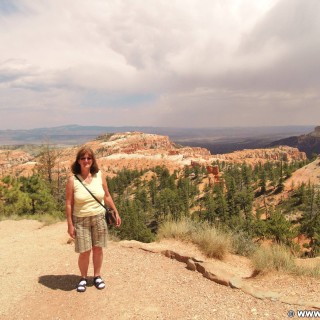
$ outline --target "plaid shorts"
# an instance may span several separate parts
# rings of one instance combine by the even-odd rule
[[[104,214],[97,215],[86,217],[79,217],[73,216],[73,221],[76,233],[75,244],[75,251],[78,253],[82,253],[91,250],[93,246],[102,247],[106,247],[107,243],[107,225],[105,219]]]

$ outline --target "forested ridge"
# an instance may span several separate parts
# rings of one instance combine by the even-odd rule
[[[223,178],[220,183],[210,184],[206,167],[200,165],[188,166],[170,173],[168,168],[158,166],[147,170],[133,170],[123,169],[117,172],[115,176],[107,178],[109,189],[123,218],[123,226],[118,230],[111,231],[121,239],[132,239],[147,242],[155,240],[159,225],[168,220],[177,221],[185,217],[197,222],[204,222],[254,241],[269,239],[275,242],[287,245],[298,255],[300,250],[292,240],[302,233],[308,240],[307,255],[312,256],[319,255],[320,213],[320,192],[314,185],[308,184],[293,186],[290,196],[272,205],[265,200],[282,192],[285,180],[289,178],[293,172],[308,162],[302,161],[288,162],[284,161],[270,162],[253,166],[245,163],[235,164],[217,161],[211,165],[218,166]],[[67,177],[65,169],[59,170],[58,161],[60,152],[44,147],[38,157],[38,164],[31,175],[27,177],[8,175],[2,178],[0,184],[0,219],[16,217],[31,217],[45,220],[64,219],[65,186]]]

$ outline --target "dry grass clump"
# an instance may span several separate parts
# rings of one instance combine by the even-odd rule
[[[228,252],[231,251],[232,243],[230,235],[206,223],[197,223],[187,218],[184,218],[178,221],[167,221],[163,223],[160,227],[158,231],[158,238],[171,238],[184,241],[190,241],[197,245],[202,252],[209,257],[217,258],[218,259],[223,259]]]
[[[240,233],[231,234],[205,222],[195,222],[188,218],[184,218],[178,221],[167,221],[162,224],[158,231],[158,239],[169,238],[185,241],[189,241],[197,245],[200,250],[208,257],[223,260],[227,253],[231,252],[246,256],[250,256],[251,261],[254,268],[257,272],[278,271],[289,273],[300,276],[307,276],[320,278],[320,265],[312,266],[300,266],[296,265],[294,256],[287,247],[283,245],[259,246],[253,242],[246,234]]]
[[[205,225],[200,232],[194,233],[192,239],[195,244],[197,244],[201,251],[205,253],[207,257],[215,258],[221,260],[225,257],[226,254],[232,250],[232,243],[230,235],[214,227],[207,225]]]
[[[181,220],[177,221],[168,220],[161,224],[159,229],[157,233],[157,235],[159,239],[164,238],[171,238],[184,241],[188,241],[192,240],[192,235],[195,231],[197,229],[195,225],[191,220],[186,218],[182,218]]]
[[[293,272],[296,268],[293,255],[291,253],[287,248],[281,245],[273,245],[267,247],[261,246],[255,251],[251,257],[251,259],[254,269],[259,272],[272,271],[276,270],[277,271],[289,272]]]
[[[320,278],[320,264],[319,264],[315,266],[306,267],[308,266],[296,266],[295,271],[294,269],[294,274],[301,276],[309,276],[315,278]]]
[[[320,264],[313,266],[298,266],[295,261],[295,258],[288,248],[282,245],[273,245],[269,247],[264,247],[262,246],[257,249],[251,257],[251,261],[255,270],[259,272],[274,271],[279,271],[299,276],[307,276],[315,278],[320,278]]]

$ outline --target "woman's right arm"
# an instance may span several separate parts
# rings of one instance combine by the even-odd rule
[[[74,239],[75,237],[75,230],[73,224],[72,218],[72,214],[74,202],[74,198],[73,181],[73,176],[69,177],[66,188],[66,215],[68,227],[68,233],[70,236],[70,237]]]

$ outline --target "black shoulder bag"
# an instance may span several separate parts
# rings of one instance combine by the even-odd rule
[[[105,214],[105,219],[108,225],[115,225],[116,223],[116,214],[114,210],[108,207],[105,207],[93,194],[83,183],[80,178],[76,175],[74,175],[76,178],[83,186],[91,195],[106,211]]]

